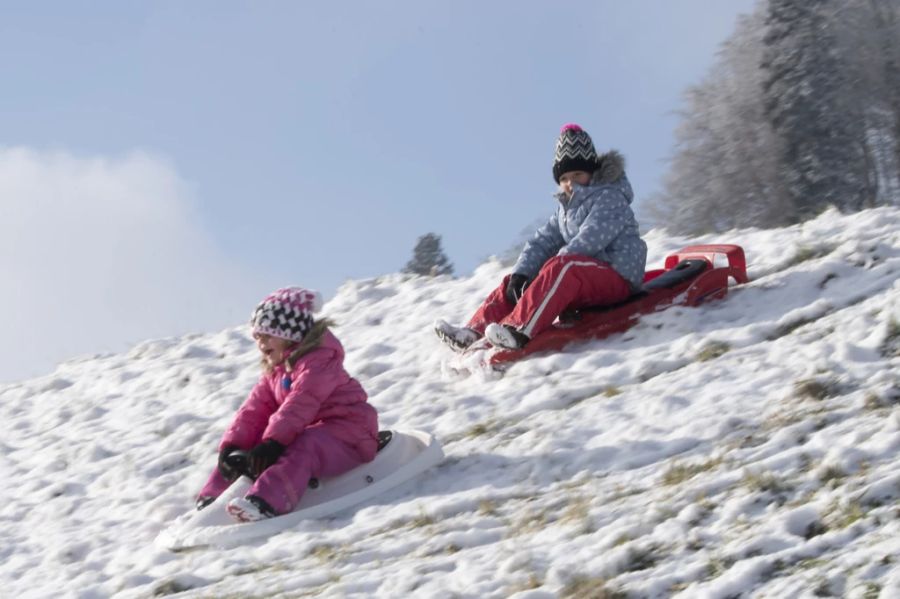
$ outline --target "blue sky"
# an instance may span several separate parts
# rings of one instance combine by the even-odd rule
[[[208,330],[243,322],[257,300],[275,287],[293,283],[319,289],[328,298],[343,281],[399,271],[406,262],[419,235],[436,231],[459,275],[465,275],[488,256],[505,251],[529,226],[552,211],[551,160],[560,125],[576,121],[588,130],[599,150],[614,148],[623,153],[639,201],[657,189],[669,155],[682,92],[703,77],[739,15],[752,9],[753,0],[602,1],[588,2],[92,2],[0,2],[0,239],[0,275],[10,290],[0,302],[9,333],[0,345],[0,381],[47,371],[59,360],[84,352],[117,351],[145,338]]]

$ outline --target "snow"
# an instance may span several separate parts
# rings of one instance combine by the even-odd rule
[[[0,473],[7,482],[0,492],[0,584],[8,597],[327,597],[569,597],[606,596],[703,598],[799,596],[900,597],[900,209],[882,208],[847,216],[832,211],[801,225],[775,230],[744,230],[692,240],[648,232],[649,268],[661,265],[665,255],[691,243],[736,242],[747,251],[751,283],[733,288],[725,300],[696,308],[674,308],[648,317],[624,334],[516,363],[503,374],[453,375],[445,366],[451,355],[430,331],[435,317],[464,321],[505,271],[490,261],[465,278],[413,278],[402,274],[346,283],[324,309],[348,351],[347,368],[364,383],[384,427],[422,429],[438,437],[447,456],[440,465],[356,509],[241,546],[172,553],[154,547],[153,540],[168,522],[185,511],[214,463],[217,439],[258,376],[256,349],[244,326],[209,334],[146,341],[125,354],[86,357],[63,363],[49,376],[0,387],[0,413],[5,429],[0,445]]]

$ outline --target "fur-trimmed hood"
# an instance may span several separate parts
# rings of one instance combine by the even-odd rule
[[[598,156],[596,170],[594,170],[590,182],[582,188],[588,190],[592,188],[607,186],[617,187],[629,204],[633,199],[633,191],[625,172],[625,160],[623,155],[614,149]],[[562,191],[556,191],[553,196],[563,205],[569,204],[569,200]],[[581,197],[585,194],[575,193]]]
[[[591,180],[591,185],[606,184],[610,184],[615,182],[625,175],[625,160],[621,153],[615,150],[610,151],[597,157],[599,166],[593,173]]]

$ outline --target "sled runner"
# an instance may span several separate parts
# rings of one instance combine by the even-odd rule
[[[329,516],[365,501],[401,484],[440,462],[444,456],[441,446],[431,435],[420,431],[383,431],[380,436],[381,447],[374,460],[339,476],[313,480],[294,511],[284,515],[249,523],[236,523],[226,512],[224,507],[231,498],[243,496],[251,485],[250,478],[242,477],[212,503],[200,511],[193,510],[177,519],[156,537],[156,546],[173,551],[208,545],[231,545],[276,534],[297,525],[302,520]]]
[[[515,350],[495,348],[484,338],[474,343],[458,358],[459,370],[468,370],[474,355],[480,352],[485,355],[480,359],[482,364],[497,369],[535,353],[559,350],[573,342],[601,339],[613,334],[623,332],[635,325],[641,315],[663,310],[673,305],[697,306],[709,300],[722,298],[727,295],[730,278],[739,284],[748,282],[744,252],[740,246],[728,244],[691,245],[667,257],[663,268],[645,272],[643,289],[622,303],[610,306],[589,307],[563,313],[551,328],[534,337],[523,348]]]

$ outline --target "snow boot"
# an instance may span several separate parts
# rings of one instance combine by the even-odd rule
[[[252,522],[274,517],[277,515],[274,510],[266,501],[259,497],[254,495],[249,495],[243,498],[235,498],[227,503],[226,510],[237,522]]]
[[[474,330],[467,327],[459,327],[448,323],[441,319],[437,319],[434,324],[434,330],[438,337],[453,350],[458,352],[462,352],[482,336]]]
[[[492,345],[506,349],[515,350],[524,347],[530,339],[528,336],[509,325],[502,325],[497,323],[493,323],[488,325],[485,331],[485,335]]]

